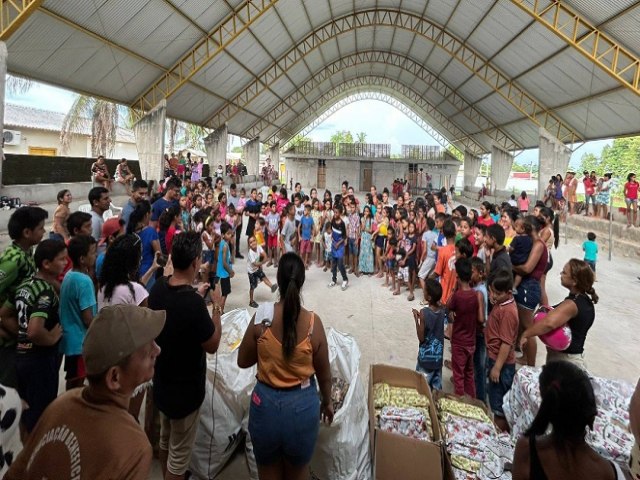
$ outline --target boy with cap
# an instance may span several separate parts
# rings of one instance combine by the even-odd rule
[[[154,363],[161,350],[154,340],[165,325],[165,312],[130,305],[106,306],[94,319],[87,333],[82,352],[90,385],[81,389],[74,389],[57,398],[43,414],[24,447],[4,478],[8,480],[21,480],[51,478],[90,478],[95,480],[108,478],[147,479],[150,473],[152,450],[144,431],[127,410],[130,398],[137,386],[151,379],[154,373]]]

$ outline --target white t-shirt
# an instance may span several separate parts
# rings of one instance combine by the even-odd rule
[[[262,246],[257,246],[255,251],[251,249],[248,250],[247,271],[250,275],[254,273],[261,267],[254,264],[259,261],[263,252]]]
[[[98,302],[98,311],[107,306],[122,304],[140,305],[149,295],[148,291],[140,283],[134,282],[130,282],[130,284],[133,288],[134,295],[132,295],[129,285],[123,284],[116,286],[109,301],[106,301],[104,295],[104,287],[100,288],[97,298]]]

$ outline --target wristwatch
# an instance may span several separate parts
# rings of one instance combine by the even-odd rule
[[[216,313],[221,316],[223,314],[223,310],[221,306],[216,304],[213,304],[212,307],[212,312]]]

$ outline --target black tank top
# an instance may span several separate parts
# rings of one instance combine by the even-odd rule
[[[584,350],[584,344],[586,340],[587,333],[593,324],[595,317],[595,309],[590,297],[585,294],[571,294],[565,299],[574,301],[577,307],[578,313],[567,322],[572,332],[572,340],[570,346],[562,353],[573,354],[582,354]]]

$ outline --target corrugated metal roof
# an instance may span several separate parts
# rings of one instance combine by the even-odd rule
[[[227,101],[239,103],[227,120],[230,132],[240,134],[265,118],[291,94],[333,62],[359,51],[395,52],[423,65],[465,100],[496,125],[508,124],[503,128],[523,148],[538,145],[538,127],[516,105],[493,91],[478,62],[486,61],[545,107],[557,107],[556,115],[585,139],[629,133],[640,126],[640,101],[636,95],[509,0],[429,0],[377,0],[271,0],[275,2],[222,50],[168,96],[167,113],[170,117],[202,124],[219,114]],[[98,0],[82,2],[47,0],[8,40],[9,71],[131,105],[204,38],[235,11],[241,20],[246,20],[245,0]],[[478,126],[424,81],[396,67],[365,63],[345,69],[319,85],[316,93],[327,92],[354,75],[392,78],[419,91],[463,132],[474,135],[488,152],[493,141]],[[640,57],[640,9],[636,0],[611,0],[603,3],[586,0],[565,0],[577,13]],[[262,133],[269,136],[279,128],[295,124],[312,100],[302,97]],[[436,46],[450,36],[467,44],[464,62],[451,56],[465,50],[452,40]],[[284,58],[297,46],[297,55]],[[472,65],[470,51],[479,56]],[[192,57],[199,63],[201,52]]]
[[[9,103],[5,103],[4,124],[5,128],[16,129],[24,128],[36,130],[55,132],[59,133],[62,129],[65,114],[46,110]],[[122,127],[118,127],[116,140],[119,142],[131,143],[135,143],[135,137],[133,131]],[[90,121],[88,119],[87,123],[78,133],[82,135],[90,136],[91,132]]]

